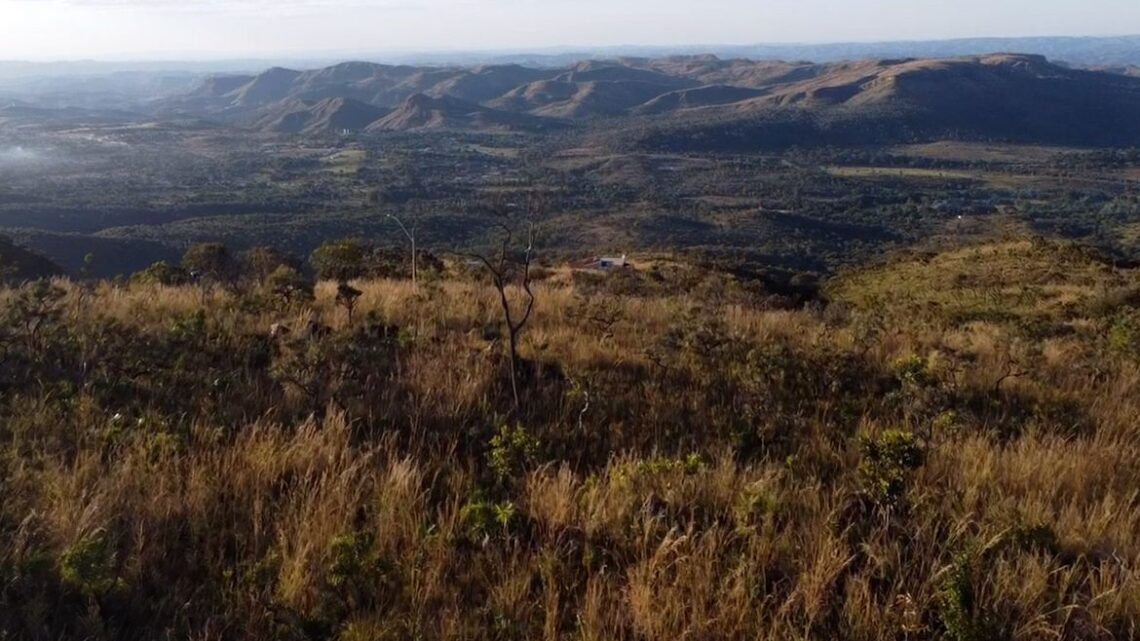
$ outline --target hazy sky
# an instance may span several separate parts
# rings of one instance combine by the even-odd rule
[[[216,58],[294,54],[475,49],[536,49],[567,45],[668,44],[723,44],[928,39],[975,36],[1074,35],[1116,35],[1140,33],[1140,0],[0,0],[0,59],[123,58]]]

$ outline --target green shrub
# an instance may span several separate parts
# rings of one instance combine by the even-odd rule
[[[957,555],[944,577],[938,595],[940,616],[948,637],[954,641],[983,641],[974,625],[972,612],[974,601],[974,593],[970,569],[971,557],[968,552]]]
[[[488,466],[498,481],[505,482],[519,475],[535,462],[538,455],[541,443],[537,438],[530,434],[520,423],[512,427],[504,423],[490,440],[488,455]]]
[[[897,505],[905,494],[907,483],[912,472],[920,467],[924,461],[924,452],[913,433],[899,430],[888,430],[876,437],[862,437],[859,442],[863,460],[859,469],[867,490],[878,503],[886,505]]]
[[[1132,355],[1140,351],[1140,328],[1134,317],[1125,315],[1119,317],[1109,329],[1107,340],[1110,350],[1123,355]]]
[[[975,569],[981,557],[972,546],[966,550],[954,556],[950,566],[945,570],[937,596],[939,615],[948,639],[955,641],[1001,641],[1010,637],[979,604],[975,584]]]
[[[463,506],[460,512],[460,522],[468,538],[472,540],[481,540],[497,534],[508,534],[521,521],[517,506],[509,501],[494,503],[477,498]]]
[[[892,370],[895,377],[901,384],[920,385],[925,384],[929,379],[928,365],[927,360],[917,355],[912,354],[896,359],[892,364]]]
[[[89,596],[101,596],[123,587],[123,581],[117,576],[115,555],[105,533],[101,530],[79,540],[62,553],[59,564],[61,578]]]
[[[327,581],[330,586],[339,587],[350,585],[363,579],[376,563],[372,553],[373,538],[370,534],[362,532],[353,532],[336,537],[330,545],[330,559],[327,571]]]
[[[177,286],[187,284],[190,280],[189,273],[180,266],[172,265],[164,261],[160,261],[153,264],[144,270],[136,273],[131,277],[131,281],[140,284],[157,284],[167,286]]]

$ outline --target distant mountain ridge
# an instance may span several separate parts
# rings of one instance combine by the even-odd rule
[[[1140,65],[1140,34],[1115,36],[1071,36],[995,37],[867,42],[797,43],[761,43],[738,45],[695,44],[654,46],[619,45],[594,47],[565,47],[541,50],[477,50],[434,53],[429,51],[399,53],[378,51],[285,57],[268,57],[222,60],[159,60],[111,61],[85,60],[42,62],[18,60],[0,60],[0,79],[41,77],[90,76],[124,73],[188,73],[235,74],[277,66],[304,68],[326,66],[347,58],[382,60],[391,65],[433,66],[478,65],[521,65],[531,67],[564,67],[582,60],[625,57],[663,58],[673,56],[693,57],[708,53],[719,57],[759,60],[809,60],[821,63],[873,58],[977,56],[996,51],[1016,51],[1040,55],[1071,65],[1104,67]]]
[[[993,54],[958,58],[895,58],[826,63],[725,60],[710,55],[585,61],[563,68],[543,69],[509,65],[466,67],[418,67],[349,62],[312,70],[272,68],[255,75],[209,77],[188,92],[157,102],[159,113],[215,118],[268,132],[302,134],[450,129],[488,131],[546,131],[615,118],[638,120],[634,144],[684,149],[687,144],[724,145],[733,148],[821,144],[886,144],[941,137],[1100,146],[1140,144],[1140,78],[1135,67],[1087,70],[1056,64],[1037,54]]]

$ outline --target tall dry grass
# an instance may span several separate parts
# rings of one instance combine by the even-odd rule
[[[220,289],[57,284],[58,298],[35,300],[30,289],[5,291],[0,425],[0,636],[16,639],[713,639],[1135,639],[1140,613],[1139,343],[1127,332],[1136,309],[1105,294],[1136,284],[1135,274],[1102,269],[1063,246],[1016,242],[845,275],[833,285],[829,307],[770,309],[745,292],[670,285],[547,280],[522,346],[529,370],[521,412],[513,413],[494,290],[471,280],[446,280],[417,292],[400,280],[356,283],[363,293],[351,322],[329,283],[318,286],[313,304],[283,306]],[[272,323],[289,325],[290,337],[269,338]],[[330,328],[328,335],[304,336],[311,322]],[[906,295],[892,302],[884,293],[905,285]],[[30,336],[26,314],[42,315]]]

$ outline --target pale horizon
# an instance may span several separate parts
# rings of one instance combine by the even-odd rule
[[[838,0],[769,0],[707,0],[694,11],[692,3],[676,0],[579,1],[475,0],[250,0],[177,3],[170,0],[0,0],[0,23],[13,26],[0,43],[0,59],[40,62],[81,60],[136,61],[343,57],[374,54],[478,52],[542,52],[592,48],[780,45],[953,40],[967,38],[1072,37],[1120,37],[1140,33],[1140,13],[1133,0],[1089,0],[1078,6],[1067,0],[1011,0],[998,6],[990,0],[965,0],[953,3],[877,0],[855,3]]]

